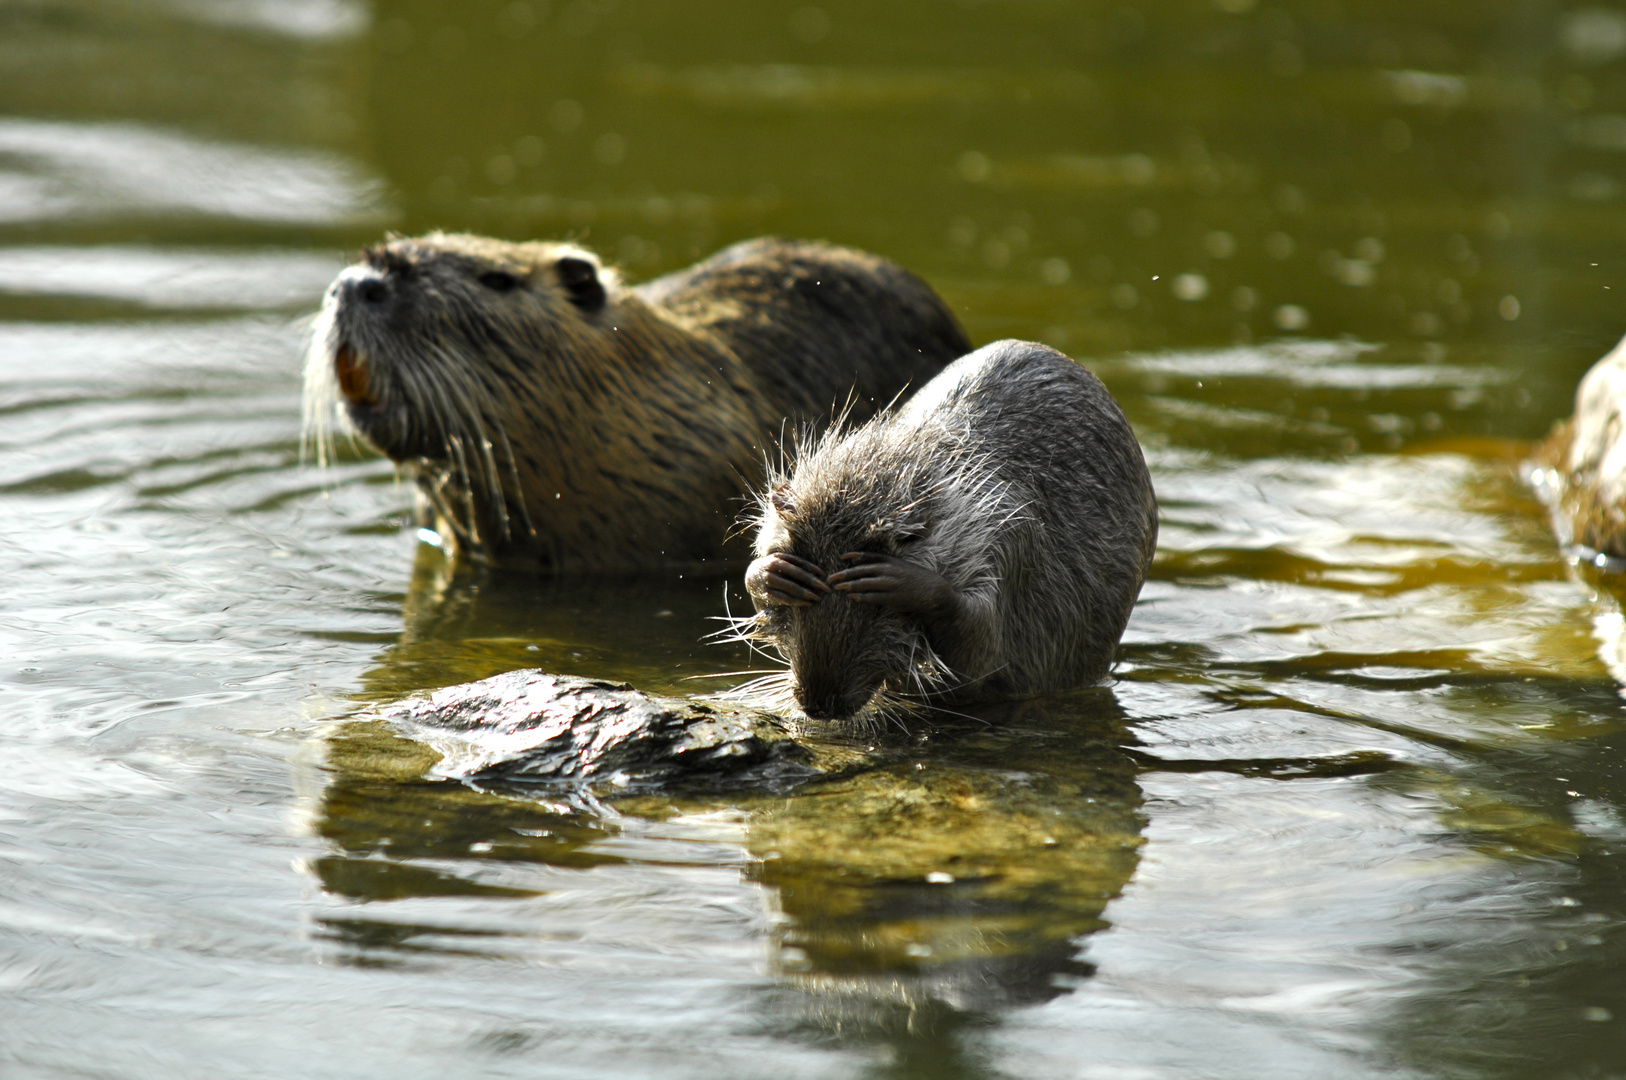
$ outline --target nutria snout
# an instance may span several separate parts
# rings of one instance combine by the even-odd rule
[[[740,623],[741,636],[774,646],[789,663],[789,671],[740,688],[766,704],[795,705],[813,719],[846,719],[871,707],[956,704],[1028,697],[1093,683],[1106,676],[1155,549],[1158,510],[1143,455],[1121,410],[1096,377],[1052,348],[1003,340],[955,361],[902,406],[862,424],[808,437],[795,449],[792,469],[772,475],[754,510],[757,556],[745,578],[758,614]]]
[[[590,251],[572,244],[522,243],[438,233],[379,244],[336,278],[316,322],[306,368],[307,427],[325,460],[335,411],[360,436],[415,475],[425,518],[448,545],[479,560],[532,570],[628,573],[707,564],[725,557],[735,501],[761,472],[762,452],[789,419],[813,422],[846,402],[862,418],[909,386],[919,386],[970,346],[953,315],[925,283],[877,256],[827,245],[767,239],[738,244],[688,269],[630,289]]]

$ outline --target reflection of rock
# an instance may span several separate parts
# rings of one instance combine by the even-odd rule
[[[589,680],[516,672],[483,682],[446,688],[335,726],[325,744],[332,777],[322,796],[315,829],[340,849],[312,866],[327,890],[361,900],[456,894],[525,895],[482,867],[497,859],[577,867],[620,861],[594,850],[625,815],[655,817],[724,810],[745,821],[747,876],[771,888],[781,914],[773,964],[784,981],[783,1009],[821,1026],[886,1030],[917,1023],[925,1010],[983,1010],[1049,999],[1090,971],[1075,958],[1078,938],[1103,926],[1102,911],[1134,872],[1140,840],[1135,764],[1118,746],[1129,739],[1109,691],[992,710],[925,738],[902,737],[861,749],[834,738],[790,738],[772,717],[684,699],[655,698]]]
[[[1118,747],[1128,740],[1110,692],[1100,692],[981,713],[994,725],[980,731],[960,731],[910,753],[893,753],[851,776],[806,784],[791,798],[751,806],[748,844],[758,861],[751,876],[774,887],[787,922],[780,934],[779,971],[811,995],[804,1003],[816,1015],[850,1021],[854,1003],[888,1004],[912,1011],[932,1001],[971,1011],[1041,1001],[1057,995],[1089,969],[1074,959],[1077,937],[1105,926],[1101,912],[1133,874],[1141,841],[1135,765]]]
[[[587,849],[614,832],[587,810],[569,806],[549,807],[529,802],[496,798],[457,784],[426,778],[437,757],[422,745],[397,736],[379,721],[348,721],[332,726],[323,743],[328,777],[311,827],[336,847],[332,854],[312,861],[310,867],[329,893],[365,901],[452,895],[527,895],[525,891],[488,881],[469,871],[469,861],[498,863],[519,861],[582,868],[621,861]]]

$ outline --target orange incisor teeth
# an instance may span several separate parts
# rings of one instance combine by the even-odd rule
[[[367,365],[365,358],[360,355],[346,342],[340,346],[335,355],[335,372],[340,389],[345,398],[353,404],[369,405],[376,404],[376,399],[369,393]]]

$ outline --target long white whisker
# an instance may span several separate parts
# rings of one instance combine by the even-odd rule
[[[325,470],[333,459],[333,420],[337,405],[338,389],[332,366],[334,347],[334,320],[332,311],[325,307],[312,322],[304,367],[303,419],[300,444],[300,464],[306,464],[313,449],[318,467]]]
[[[493,452],[493,444],[486,434],[479,409],[464,383],[453,375],[459,371],[454,360],[442,350],[437,350],[432,367],[436,374],[435,380],[450,410],[455,412],[473,442],[473,448],[481,483],[491,505],[500,538],[507,539],[510,535],[508,510]],[[473,514],[473,479],[465,471],[465,479],[470,488],[470,513]]]
[[[678,681],[684,682],[707,679],[729,678],[747,675],[755,675],[778,674],[778,670],[768,669],[750,669],[737,671],[689,675]]]

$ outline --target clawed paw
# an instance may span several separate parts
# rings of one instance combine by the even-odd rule
[[[930,569],[895,557],[875,553],[851,552],[842,556],[849,566],[830,575],[827,582],[836,590],[857,602],[879,604],[910,612],[934,613],[948,609],[954,602],[953,589],[945,579]]]
[[[819,567],[809,561],[788,553],[771,553],[754,561],[748,569],[746,577],[747,590],[761,603],[798,607],[811,606],[832,590]]]

